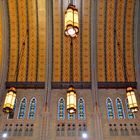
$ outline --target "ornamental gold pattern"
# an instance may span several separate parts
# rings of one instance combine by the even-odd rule
[[[18,38],[19,42],[18,51],[18,59],[22,62],[19,65],[21,66],[18,66],[19,72],[17,76],[18,76],[18,81],[22,81],[22,82],[26,81],[26,76],[25,78],[26,72],[26,66],[27,48],[28,44],[27,46],[27,26],[26,22],[27,24],[26,8],[26,0],[21,0],[21,1],[17,3],[18,7],[17,16],[18,14],[17,18],[18,30],[19,34],[18,32],[19,37]],[[21,60],[20,57],[20,52],[23,51],[23,54]],[[25,45],[23,44],[24,42],[25,44]],[[24,46],[24,50],[23,48]]]
[[[21,1],[15,0],[8,0],[8,11],[9,17],[10,39],[10,44],[9,46],[10,50],[8,76],[8,82],[45,82],[46,76],[46,23],[46,6],[45,0],[40,1],[34,0],[19,0]]]
[[[37,59],[38,63],[38,77],[37,75],[38,82],[48,81],[47,80],[45,77],[46,77],[46,59],[47,61],[46,57],[47,58],[46,54],[46,50],[48,46],[45,44],[47,44],[46,37],[47,30],[46,27],[46,20],[47,16],[46,13],[47,15],[46,8],[46,0],[41,0],[41,1],[39,0],[38,3],[38,46],[39,44],[38,49],[38,61]]]
[[[61,42],[62,44],[61,40],[62,36],[60,35],[64,35],[61,32],[61,30],[63,23],[61,23],[61,19],[59,17],[63,18],[61,17],[64,15],[61,15],[61,10],[63,11],[64,10],[59,8],[59,1],[57,0],[53,0],[53,22],[54,20],[53,29],[54,30],[53,37],[53,43],[54,41],[53,48],[53,75],[52,80],[56,82],[59,82],[61,79],[61,46],[62,48],[61,44],[62,46]]]
[[[10,82],[16,81],[17,82],[47,82],[46,75],[46,59],[48,58],[47,53],[47,43],[46,39],[47,31],[47,27],[48,21],[46,24],[47,19],[46,2],[45,0],[40,1],[34,0],[13,0],[8,0],[9,32],[10,39],[9,40],[9,61],[7,81]],[[97,40],[95,40],[97,45],[96,48],[97,52],[97,64],[98,82],[126,82],[127,80],[131,82],[135,82],[134,51],[134,28],[135,0],[101,0],[97,2],[97,9],[96,34]],[[91,54],[91,47],[95,47],[90,44],[91,40],[90,39],[93,34],[91,31],[91,27],[93,24],[91,22],[91,0],[84,1],[76,0],[76,7],[78,8],[79,16],[79,26],[80,30],[77,38],[73,39],[73,51],[72,56],[73,60],[72,64],[73,68],[72,73],[72,78],[74,82],[91,82]],[[52,8],[53,16],[53,30],[52,67],[52,82],[70,82],[70,76],[71,72],[70,68],[71,63],[70,58],[70,38],[65,36],[64,31],[64,14],[66,9],[68,5],[68,2],[63,0],[53,0],[53,10]],[[20,55],[20,51],[25,41],[25,44],[23,53],[22,62],[19,68],[18,63]],[[0,49],[2,49],[2,37],[0,37]],[[0,36],[2,36],[2,28],[0,23]],[[18,74],[15,77],[15,73],[18,68]],[[0,62],[2,61],[0,57]]]
[[[117,9],[118,9],[116,13],[117,18],[116,21],[116,67],[117,71],[116,76],[117,74],[117,80],[123,82],[124,80],[124,71],[123,66],[124,62],[123,57],[123,34],[124,18],[124,3],[125,5],[124,1],[118,1],[117,4]]]
[[[98,78],[98,82],[135,82],[135,76],[134,57],[134,20],[135,0],[114,0],[110,1],[106,0],[102,0],[97,2],[97,55],[97,62]]]
[[[104,0],[100,0],[99,2],[98,0],[98,5],[99,7],[97,11],[97,24],[98,22],[97,27],[97,55],[98,53],[97,58],[97,67],[98,77],[98,81],[100,81],[104,82],[105,80],[105,71],[104,62],[105,58],[104,53],[104,35],[105,37],[104,30],[104,18],[105,18],[104,14],[105,8],[104,4]]]
[[[135,69],[134,60],[134,55],[133,57],[134,51],[134,14],[135,0],[128,0],[127,2],[126,17],[126,28],[125,32],[126,30],[125,37],[126,38],[125,42],[126,50],[125,48],[126,58],[126,70],[127,80],[130,81],[135,81],[135,74],[134,69],[135,71],[134,67]]]
[[[37,45],[36,43],[38,42],[36,42],[38,38],[36,37],[37,35],[37,31],[36,29],[37,25],[36,21],[37,15],[35,14],[37,9],[36,10],[36,5],[35,0],[29,0],[28,3],[28,13],[29,29],[29,46],[28,50],[29,50],[28,58],[29,56],[28,61],[29,61],[28,64],[29,62],[28,67],[28,81],[35,81],[36,79],[36,60],[37,62],[36,57],[37,59],[36,54],[37,53],[36,50]]]
[[[10,31],[9,29],[10,35],[10,47],[9,45],[10,49],[9,64],[8,81],[14,81],[15,79],[15,73],[17,65],[18,55],[18,46],[17,48],[18,44],[18,35],[17,30],[18,32],[17,26],[18,28],[17,23],[18,25],[17,20],[16,4],[16,1],[14,0],[9,0],[8,3],[9,24]]]
[[[62,76],[63,82],[70,82],[70,43],[71,39],[69,37],[65,36],[64,37],[63,52],[63,72],[62,70],[63,75]]]
[[[79,36],[77,37],[73,40],[73,81],[75,82],[79,82],[80,80],[80,40]]]
[[[85,0],[87,1],[83,1],[83,3],[82,8],[83,6],[83,10],[82,14],[83,12],[82,19],[83,20],[82,27],[83,25],[82,30],[83,28],[82,33],[82,76],[83,82],[89,82],[91,81],[91,77],[90,70],[91,69],[90,64],[91,61],[89,60],[91,59],[90,54],[90,29],[91,31],[90,24],[91,26],[90,21],[90,13],[91,9],[89,8],[91,3],[91,0]]]
[[[114,12],[115,4],[115,0],[111,0],[113,1],[107,1],[107,13],[106,11],[107,17],[106,15],[107,20],[105,21],[107,21],[106,28],[106,59],[107,67],[106,65],[107,69],[107,80],[108,82],[113,81],[115,81],[115,75],[114,71],[115,73],[114,64]]]

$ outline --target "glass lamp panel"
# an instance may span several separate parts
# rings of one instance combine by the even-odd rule
[[[136,98],[134,93],[133,91],[132,96],[131,94],[133,104],[137,104]]]
[[[12,99],[12,95],[13,94],[9,93],[7,95],[7,102],[5,103],[11,103]]]
[[[73,25],[73,11],[70,9],[69,9],[66,14],[66,20],[65,18],[66,24],[66,26],[71,25]]]
[[[74,100],[75,110],[76,108],[76,94],[74,94],[74,99],[75,101]]]
[[[78,22],[78,12],[76,11],[74,11],[74,26],[79,27]]]
[[[14,107],[15,100],[16,96],[17,95],[13,94],[11,102],[12,106]]]
[[[67,108],[69,108],[70,102],[69,103],[70,98],[69,100],[70,96],[68,92],[67,95]]]
[[[130,92],[127,93],[128,105],[130,109],[132,106],[132,100]]]
[[[74,96],[74,92],[70,92],[70,104],[73,104],[74,106],[75,101]]]

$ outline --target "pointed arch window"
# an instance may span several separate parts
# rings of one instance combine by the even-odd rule
[[[16,106],[17,100],[16,98],[14,105],[13,111],[8,114],[8,119],[13,119],[14,118],[14,114],[16,110]]]
[[[64,98],[60,98],[58,102],[58,120],[64,120],[65,118],[65,102]]]
[[[85,113],[85,103],[83,98],[80,98],[78,101],[78,119],[83,120],[86,118]]]
[[[34,119],[35,118],[36,106],[36,98],[34,98],[36,97],[32,98],[30,102],[29,111],[28,118],[30,119]]]
[[[128,119],[134,119],[135,117],[134,113],[128,108],[128,99],[125,100],[125,101],[127,113],[128,113]]]
[[[25,118],[25,114],[26,110],[27,99],[25,97],[21,100],[20,105],[18,117],[18,119],[24,119]]]
[[[106,105],[107,109],[108,119],[114,119],[115,118],[113,106],[112,100],[108,97],[106,100]]]
[[[118,116],[119,119],[124,119],[125,118],[123,108],[122,102],[120,98],[117,98],[116,100],[116,104]]]

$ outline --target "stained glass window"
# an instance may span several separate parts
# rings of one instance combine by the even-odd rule
[[[128,108],[128,99],[125,100],[125,101],[127,113],[128,113],[128,118],[130,119],[134,119],[135,117],[134,113]]]
[[[65,102],[63,98],[60,98],[58,102],[58,120],[64,120],[65,116]]]
[[[110,98],[107,98],[106,101],[106,105],[107,109],[108,119],[114,119],[115,118],[113,106],[112,101]]]
[[[36,106],[36,98],[32,98],[30,102],[29,113],[28,118],[30,119],[34,119],[35,118]]]
[[[122,102],[120,98],[117,98],[116,100],[116,104],[118,116],[119,119],[124,119],[125,118],[123,109]]]
[[[86,116],[85,115],[85,103],[83,98],[80,98],[78,101],[78,119],[83,120],[84,120]]]
[[[25,114],[26,110],[27,99],[25,97],[21,100],[20,105],[18,117],[18,119],[24,119],[25,118]]]

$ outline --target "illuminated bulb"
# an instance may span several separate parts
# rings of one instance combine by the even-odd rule
[[[70,111],[70,114],[73,114],[75,112],[72,108]]]
[[[72,37],[75,35],[76,31],[72,28],[71,28],[69,29],[68,30],[68,34]]]
[[[83,138],[87,138],[87,133],[83,133],[82,136]]]
[[[4,138],[8,137],[7,136],[7,133],[5,133],[1,136]]]

